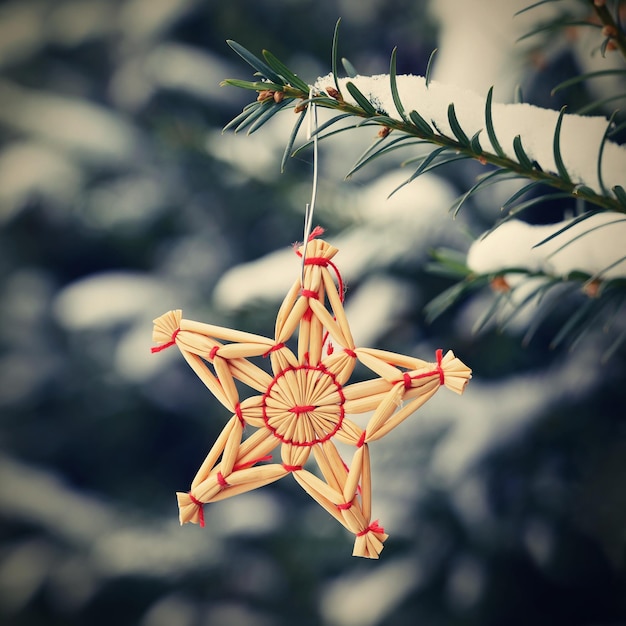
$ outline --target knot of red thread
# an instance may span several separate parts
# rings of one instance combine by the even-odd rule
[[[410,376],[406,371],[403,375],[404,386],[406,390],[410,389],[412,385],[412,380]]]
[[[319,299],[318,293],[315,291],[306,289],[302,289],[301,291],[301,295],[310,298]]]
[[[188,494],[193,504],[199,507],[199,511],[198,515],[200,528],[205,526],[203,503],[193,496],[193,495],[190,491]]]
[[[217,353],[220,347],[220,346],[217,345],[213,347],[209,353],[209,359],[212,360],[213,360]]]
[[[337,509],[342,510],[346,510],[350,509],[353,505],[353,503],[351,502],[347,502],[345,503],[337,504],[336,507]]]
[[[298,471],[303,469],[303,466],[299,465],[291,465],[283,463],[282,465],[285,470],[289,472],[291,472]]]
[[[366,436],[366,431],[364,430],[361,435],[358,441],[357,442],[356,446],[359,448],[363,446],[365,442]]]
[[[439,374],[439,377],[440,385],[444,385],[445,381],[445,378],[443,369],[441,364],[442,360],[443,351],[439,348],[436,352],[437,366],[437,370]]]
[[[315,405],[309,405],[297,406],[297,405],[289,409],[289,412],[293,413],[297,415],[315,410]]]
[[[344,352],[349,356],[353,358],[357,358],[357,355],[355,351],[351,349],[347,348],[344,348]]]
[[[385,533],[384,528],[380,526],[378,520],[373,521],[367,528],[357,533],[356,532],[356,536],[363,536],[369,532],[380,533]]]
[[[282,342],[280,342],[271,347],[269,350],[262,355],[264,359],[265,358],[267,357],[273,352],[282,349],[286,345]]]
[[[313,265],[326,267],[330,264],[330,260],[323,257],[308,257],[307,259],[306,257],[304,264],[307,265]]]
[[[249,468],[260,462],[270,460],[272,459],[272,455],[267,455],[254,459],[245,463],[238,464],[233,467],[233,471],[237,471],[243,469]]]
[[[177,336],[180,331],[180,328],[178,328],[172,333],[170,341],[166,343],[159,346],[155,346],[151,348],[151,353],[156,353],[166,349],[174,345]]]
[[[240,403],[236,403],[234,409],[235,409],[235,413],[243,427],[245,424],[241,407]]]
[[[226,480],[223,475],[220,471],[218,471],[217,476],[217,481],[219,485],[223,488],[227,487],[230,485],[229,484]]]

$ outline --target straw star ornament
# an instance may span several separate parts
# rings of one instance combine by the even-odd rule
[[[192,522],[204,526],[204,505],[259,488],[290,474],[312,498],[355,535],[353,555],[377,559],[388,536],[377,520],[372,521],[371,480],[369,444],[383,437],[425,403],[442,385],[461,394],[471,376],[471,370],[450,352],[437,351],[434,363],[386,351],[355,347],[343,306],[343,282],[332,259],[339,250],[321,239],[311,238],[297,253],[305,256],[303,276],[295,281],[278,311],[273,338],[184,319],[180,310],[168,312],[154,321],[154,352],[176,345],[197,375],[217,399],[233,414],[210,450],[192,482],[190,491],[177,493],[181,524]],[[358,360],[376,375],[369,381],[347,384]],[[342,442],[356,448],[348,464],[343,460],[334,442]],[[255,390],[258,394],[241,399],[235,379]],[[251,358],[269,358],[273,376],[252,362]],[[349,416],[372,412],[364,429]],[[296,354],[286,343],[297,333]],[[280,462],[274,462],[270,453],[280,447]],[[304,467],[314,460],[319,470],[317,474]],[[244,439],[244,430],[256,430]]]

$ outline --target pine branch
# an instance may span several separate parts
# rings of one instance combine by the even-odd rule
[[[603,34],[606,38],[607,44],[617,48],[626,60],[626,34],[620,24],[614,19],[606,5],[605,0],[588,0],[603,26]]]
[[[383,139],[392,131],[429,144],[434,148],[430,158],[441,157],[433,166],[438,165],[446,156],[446,162],[457,158],[470,158],[531,181],[549,186],[557,191],[605,210],[626,212],[626,204],[618,191],[599,193],[588,186],[572,180],[563,162],[560,150],[560,130],[564,112],[560,116],[554,132],[554,156],[557,167],[557,172],[545,171],[526,153],[521,136],[514,139],[513,145],[516,159],[508,156],[501,147],[493,125],[492,106],[492,90],[488,93],[485,103],[485,126],[492,150],[483,148],[477,134],[470,138],[458,121],[454,105],[450,103],[447,116],[452,133],[447,135],[429,123],[416,111],[406,112],[399,95],[396,80],[396,52],[392,53],[390,68],[390,87],[398,117],[378,109],[376,104],[368,99],[351,80],[346,82],[346,89],[353,102],[349,102],[340,91],[337,76],[333,75],[335,86],[325,87],[326,92],[318,91],[310,97],[310,88],[271,54],[265,51],[263,61],[235,42],[228,43],[253,67],[262,81],[246,81],[227,79],[221,83],[258,92],[258,102],[253,103],[224,128],[254,132],[283,108],[291,108],[300,113],[313,101],[317,107],[333,110],[337,114],[332,123],[350,116],[382,127]],[[368,162],[389,151],[384,140],[368,151]],[[407,182],[428,170],[422,164]],[[361,163],[350,171],[362,167]]]

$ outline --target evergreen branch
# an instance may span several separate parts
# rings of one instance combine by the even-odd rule
[[[390,87],[394,104],[398,113],[404,122],[408,121],[405,110],[400,98],[398,90],[396,76],[397,78],[396,64],[397,48],[394,48],[392,52],[390,64]]]
[[[621,93],[623,94],[618,94],[598,100],[592,102],[577,109],[576,113],[580,115],[585,115],[595,110],[603,107],[611,102],[618,100],[626,100],[626,93]]]
[[[626,312],[626,278],[616,278],[604,281],[600,280],[601,272],[594,276],[578,271],[563,276],[513,267],[483,274],[474,273],[464,265],[455,251],[439,250],[434,253],[435,262],[428,266],[428,270],[441,275],[461,279],[428,303],[425,307],[426,322],[431,323],[471,294],[490,286],[496,295],[492,302],[477,319],[472,329],[476,334],[492,323],[500,331],[510,324],[524,307],[536,301],[537,308],[523,338],[523,344],[527,345],[541,325],[554,310],[571,298],[585,298],[572,311],[551,341],[550,346],[553,350],[566,341],[572,346],[594,327],[607,326],[611,320],[623,319]],[[528,279],[538,279],[537,284],[526,293],[526,280],[513,287],[505,278],[512,275],[522,276]],[[626,330],[616,338],[603,355],[604,362],[626,341]],[[622,257],[611,265],[622,263],[626,257]],[[613,314],[607,315],[608,307],[613,307]],[[519,289],[522,296],[517,297],[515,292]],[[602,318],[603,324],[597,323]],[[599,298],[600,291],[604,297]]]
[[[286,83],[298,89],[305,91],[309,89],[308,85],[293,72],[270,52],[266,50],[263,50],[263,55],[268,65],[278,73],[281,77],[285,79]]]
[[[266,97],[262,103],[254,103],[227,125],[226,129],[236,127],[237,131],[251,127],[256,130],[288,101],[300,100],[294,111],[299,112],[312,101],[319,107],[337,112],[336,120],[351,116],[385,128],[385,133],[395,131],[416,140],[428,142],[434,148],[426,161],[420,156],[421,164],[407,182],[427,171],[458,159],[471,158],[526,179],[531,183],[540,183],[555,189],[560,195],[580,199],[600,209],[626,212],[626,193],[621,186],[614,186],[611,194],[597,192],[585,185],[571,180],[560,153],[560,130],[564,114],[562,111],[554,131],[553,146],[557,172],[545,171],[527,153],[523,146],[521,136],[516,136],[513,142],[514,158],[507,156],[499,142],[494,128],[492,114],[492,88],[488,92],[485,107],[485,125],[492,151],[483,149],[476,133],[470,139],[460,124],[453,103],[448,108],[448,120],[452,133],[452,137],[440,132],[433,123],[426,120],[415,110],[406,113],[397,90],[394,53],[390,67],[390,88],[398,113],[398,118],[379,111],[351,80],[346,83],[346,88],[354,100],[354,104],[344,100],[335,74],[335,87],[326,87],[326,93],[318,92],[309,99],[309,91],[290,84],[295,74],[285,69],[278,71],[283,65],[274,57],[266,54],[267,64],[233,42],[232,47],[260,74],[263,80],[245,84],[228,78],[224,83],[248,89],[257,88]],[[388,151],[374,149],[367,157],[367,163]],[[456,153],[454,158],[442,160],[437,158],[447,150]],[[358,169],[364,164],[360,161],[356,164]]]
[[[350,61],[346,58],[342,57],[341,61],[344,68],[347,74],[350,78],[355,78],[358,74],[358,73],[355,68]]]
[[[425,74],[425,84],[428,89],[431,78],[432,69],[433,63],[434,58],[438,50],[436,47],[431,53],[429,57]]]
[[[486,127],[489,139],[495,152],[498,157],[504,159],[506,156],[498,140],[493,126],[492,109],[493,85],[489,90],[486,98],[485,117]]]
[[[280,170],[282,174],[285,170],[286,164],[288,160],[291,156],[293,148],[297,135],[304,120],[306,116],[306,109],[301,111],[298,119],[294,125],[291,132],[281,160]]]
[[[615,117],[617,112],[614,112],[611,116],[607,124],[606,130],[602,138],[599,149],[597,161],[597,175],[600,188],[603,194],[607,195],[607,190],[604,184],[603,176],[602,171],[602,165],[604,152],[604,148],[608,139],[609,134]]]
[[[514,17],[522,14],[528,11],[532,10],[541,5],[558,2],[563,0],[541,0],[521,9],[514,13]]]
[[[331,60],[332,73],[334,81],[336,91],[338,96],[341,96],[340,86],[338,80],[338,62],[337,64],[338,56],[339,30],[341,19],[340,17],[336,23],[334,31],[332,43]]]
[[[232,40],[227,40],[227,44],[245,61],[258,71],[258,75],[264,76],[269,81],[276,84],[280,84],[284,82],[279,75],[274,72],[269,65],[268,65],[253,54],[244,47]]]
[[[555,130],[553,140],[553,152],[558,174],[560,175],[562,179],[570,183],[572,182],[563,161],[560,146],[560,137],[562,122],[566,107],[564,106],[560,111]]]
[[[600,29],[600,25],[586,19],[575,19],[568,16],[564,15],[537,26],[527,33],[517,38],[516,42],[518,43],[532,37],[542,33],[548,33],[565,28],[582,26]]]
[[[619,50],[622,55],[626,60],[626,34],[619,23],[615,20],[604,2],[594,2],[594,0],[587,0],[595,12],[603,26],[603,33],[607,38],[607,43],[613,43]]]
[[[563,90],[581,83],[587,80],[600,77],[620,75],[626,76],[626,69],[609,69],[605,70],[600,70],[579,75],[563,81],[555,86],[551,91],[552,96]]]

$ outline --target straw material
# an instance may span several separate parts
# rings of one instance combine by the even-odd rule
[[[312,238],[307,244],[303,282],[296,280],[277,313],[274,339],[184,319],[180,310],[171,311],[154,320],[154,353],[175,345],[210,392],[233,414],[209,452],[193,480],[190,491],[177,493],[181,525],[189,522],[204,525],[204,505],[250,491],[292,474],[305,491],[355,536],[353,555],[377,559],[388,536],[377,520],[372,521],[370,443],[383,437],[418,409],[442,386],[462,394],[472,371],[450,352],[437,351],[435,363],[408,356],[355,346],[343,306],[343,281],[332,259],[338,250],[323,240]],[[376,376],[364,382],[347,384],[358,360]],[[356,447],[349,465],[343,460],[334,442],[338,441]],[[364,429],[355,423],[349,416],[368,412],[372,413]],[[260,394],[240,399],[238,381]],[[272,376],[251,359],[270,359]],[[280,447],[280,462],[269,463],[273,452]],[[303,468],[307,463],[318,465],[318,474]],[[285,344],[296,336],[295,353]],[[258,429],[244,439],[244,430]],[[303,246],[296,253],[303,255]]]

